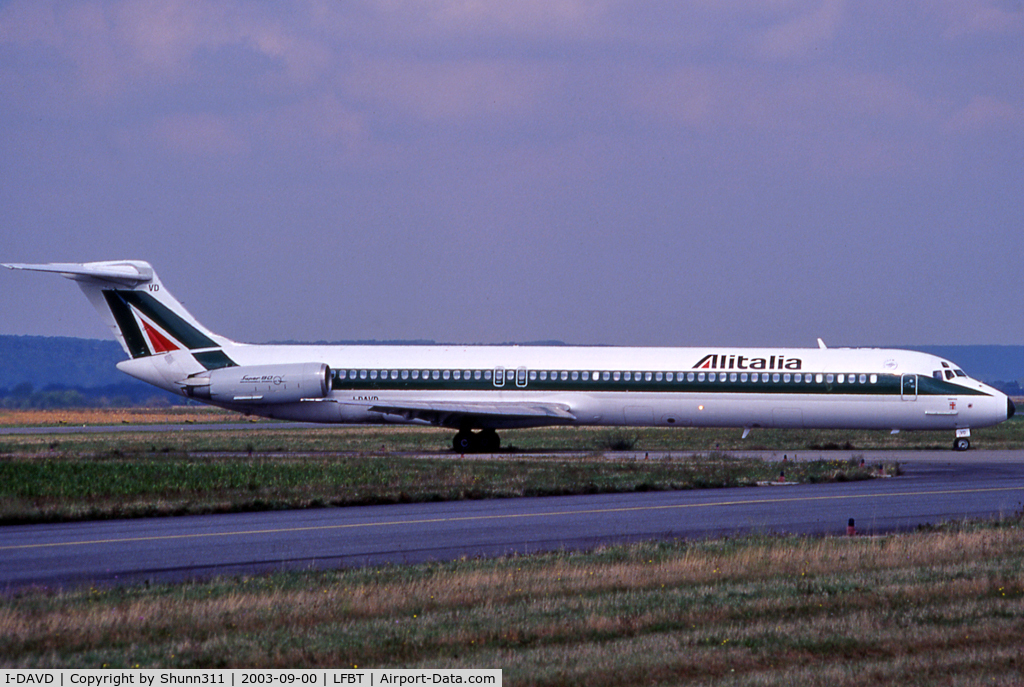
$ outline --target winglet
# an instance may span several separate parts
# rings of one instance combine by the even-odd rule
[[[3,267],[15,270],[24,270],[55,273],[70,279],[78,281],[104,281],[129,286],[133,286],[153,280],[154,272],[150,264],[140,261],[109,261],[107,262],[80,263],[18,264],[3,264]]]

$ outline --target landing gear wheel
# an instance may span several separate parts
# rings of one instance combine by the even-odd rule
[[[959,451],[967,451],[970,447],[970,443],[969,439],[965,438],[958,438],[954,440],[953,446],[954,450]]]
[[[475,437],[470,431],[459,431],[453,439],[453,449],[457,452],[463,453],[475,451],[476,444]]]
[[[479,448],[484,451],[493,452],[500,450],[500,438],[495,430],[491,429],[485,429],[478,434],[480,443]]]
[[[500,439],[496,431],[492,429],[486,429],[479,432],[474,432],[467,430],[460,430],[453,439],[453,448],[456,452],[463,453],[472,453],[488,451],[492,452],[497,451],[500,447]]]

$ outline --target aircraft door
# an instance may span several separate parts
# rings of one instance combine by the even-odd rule
[[[528,375],[526,367],[519,367],[516,372],[516,386],[522,388],[527,386]]]
[[[917,401],[918,390],[917,375],[913,374],[902,374],[901,393],[901,399],[905,401]]]

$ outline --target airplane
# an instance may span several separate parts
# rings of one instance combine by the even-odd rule
[[[253,345],[234,342],[205,328],[168,292],[148,262],[127,260],[80,263],[3,264],[10,269],[55,273],[76,281],[130,357],[116,366],[129,375],[180,396],[249,415],[304,422],[432,425],[456,429],[452,444],[456,452],[496,451],[501,447],[497,430],[555,425],[693,427],[741,428],[745,439],[753,428],[803,428],[954,431],[954,450],[968,450],[971,429],[994,425],[1013,417],[1016,407],[1007,395],[967,375],[952,362],[930,354],[905,350],[868,348],[827,348],[820,338],[817,348],[675,348],[586,346],[328,345]]]

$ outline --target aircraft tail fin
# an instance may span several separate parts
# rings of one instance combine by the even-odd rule
[[[153,269],[147,262],[126,260],[83,263],[9,264],[2,265],[11,269],[56,273],[76,282],[110,328],[127,353],[133,358],[140,358],[178,350],[198,351],[204,349],[219,348],[232,342],[207,330],[165,289]]]

